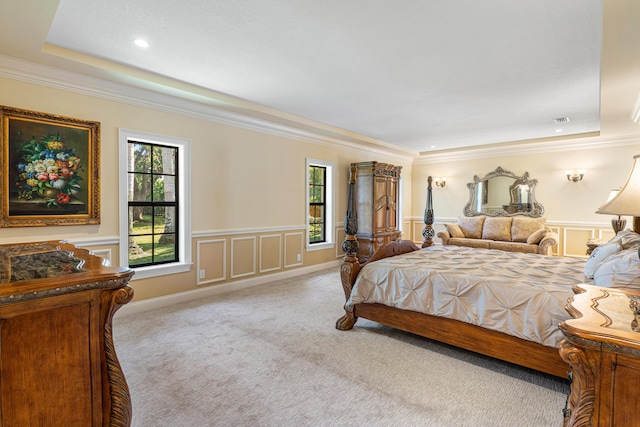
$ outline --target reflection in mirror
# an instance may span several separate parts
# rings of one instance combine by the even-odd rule
[[[517,176],[511,172],[499,167],[483,177],[474,176],[474,182],[466,184],[470,192],[470,199],[464,209],[464,216],[486,215],[491,216],[504,216],[523,215],[533,217],[541,217],[544,212],[544,207],[535,200],[535,193],[536,179],[529,179],[528,171],[521,176]]]

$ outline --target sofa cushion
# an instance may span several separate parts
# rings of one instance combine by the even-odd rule
[[[475,217],[462,217],[458,219],[458,225],[463,233],[465,238],[476,239],[480,239],[482,236],[482,232],[483,224],[485,220],[486,216],[477,216]]]
[[[449,238],[449,244],[452,245],[463,246],[475,248],[482,248],[489,249],[491,241],[474,238]]]
[[[511,237],[512,217],[487,217],[484,222],[482,232],[482,238],[485,239],[501,241],[512,241]]]
[[[444,225],[446,229],[449,233],[452,238],[465,238],[464,234],[458,225],[458,224],[449,223],[445,223]]]
[[[526,243],[531,244],[539,244],[542,239],[546,236],[549,231],[545,228],[537,230],[533,233],[527,238]]]
[[[515,216],[513,219],[511,229],[511,240],[515,242],[526,242],[529,236],[533,234],[536,231],[545,228],[546,218],[533,218],[522,216]]]
[[[525,243],[518,242],[500,241],[490,241],[489,248],[494,249],[505,251],[513,252],[536,253],[538,252],[538,246]]]

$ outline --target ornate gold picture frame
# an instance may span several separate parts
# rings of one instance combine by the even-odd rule
[[[0,227],[14,227],[60,225],[100,224],[99,158],[100,123],[38,112],[0,106],[0,162],[2,169],[0,176],[0,186],[2,193],[0,204]]]

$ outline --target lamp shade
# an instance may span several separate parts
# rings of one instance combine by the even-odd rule
[[[625,183],[614,197],[604,203],[596,212],[599,214],[624,215],[640,217],[640,165],[638,161],[640,159],[640,155],[635,155],[632,169]]]
[[[609,202],[619,193],[620,189],[621,188],[616,188],[618,189],[612,189],[606,201],[605,200],[605,204]]]

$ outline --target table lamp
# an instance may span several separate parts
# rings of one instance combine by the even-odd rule
[[[635,155],[632,169],[625,183],[616,194],[609,198],[603,205],[599,207],[596,213],[601,214],[607,214],[619,216],[633,216],[633,231],[640,234],[640,167],[637,160],[640,159],[640,155]],[[616,229],[615,220],[612,220],[612,226]],[[626,220],[622,227],[623,229],[626,224]]]
[[[626,226],[627,221],[618,214],[617,219],[611,219],[611,224],[613,229],[616,234],[620,231],[624,230]],[[612,200],[618,193],[621,190],[619,189],[612,189],[608,197],[603,206]]]

